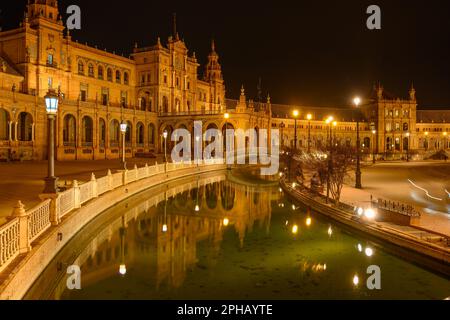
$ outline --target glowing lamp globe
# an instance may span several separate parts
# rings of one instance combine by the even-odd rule
[[[121,123],[120,125],[120,129],[122,133],[125,133],[127,129],[127,124],[125,123]]]
[[[52,115],[56,115],[57,113],[59,100],[57,95],[54,90],[49,90],[45,97],[44,96],[46,106],[46,110],[47,114]]]

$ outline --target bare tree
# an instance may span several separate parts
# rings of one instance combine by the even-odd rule
[[[342,188],[345,180],[350,171],[352,171],[355,164],[355,153],[354,149],[346,146],[333,146],[331,154],[331,159],[328,171],[330,192],[335,204],[338,205],[340,200]]]

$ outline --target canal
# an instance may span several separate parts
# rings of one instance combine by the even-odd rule
[[[150,189],[127,200],[102,214],[88,225],[59,253],[32,287],[25,298],[30,299],[421,299],[443,299],[450,296],[450,280],[392,254],[392,249],[353,234],[321,216],[292,204],[271,181],[245,181],[245,174],[230,179],[228,173],[218,172],[173,182]],[[71,265],[78,265],[81,269],[81,290],[68,290],[66,268]],[[379,266],[381,273],[381,290],[368,290],[366,283],[368,266]]]

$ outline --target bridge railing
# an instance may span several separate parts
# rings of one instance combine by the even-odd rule
[[[123,170],[113,174],[109,169],[106,176],[98,179],[92,173],[90,181],[80,184],[74,179],[71,188],[53,195],[42,195],[43,201],[30,210],[26,210],[24,205],[19,201],[16,205],[11,216],[8,218],[9,222],[0,227],[0,273],[16,258],[21,254],[31,251],[32,244],[46,231],[53,226],[58,225],[65,216],[74,210],[79,208],[84,204],[99,196],[122,186],[163,173],[170,172],[178,170],[223,163],[223,159],[203,161],[196,163],[190,161],[173,163],[157,164],[150,166],[146,165],[140,168],[136,166],[129,170]]]

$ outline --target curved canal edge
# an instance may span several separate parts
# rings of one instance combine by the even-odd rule
[[[226,170],[226,164],[214,164],[165,172],[124,185],[102,195],[88,202],[80,208],[73,211],[66,215],[58,226],[53,226],[48,230],[34,243],[31,251],[24,256],[16,259],[19,260],[10,267],[3,273],[0,286],[0,300],[17,300],[22,299],[34,282],[63,247],[87,224],[103,212],[124,200],[149,188],[177,179],[194,175],[216,171]]]
[[[279,183],[283,190],[292,200],[307,206],[312,210],[329,218],[355,231],[379,240],[386,243],[405,249],[419,256],[428,258],[429,262],[420,261],[419,263],[423,266],[450,277],[450,248],[446,248],[412,237],[405,233],[401,233],[394,229],[381,225],[376,222],[362,221],[356,218],[355,215],[331,205],[322,203],[293,188],[283,178]]]

